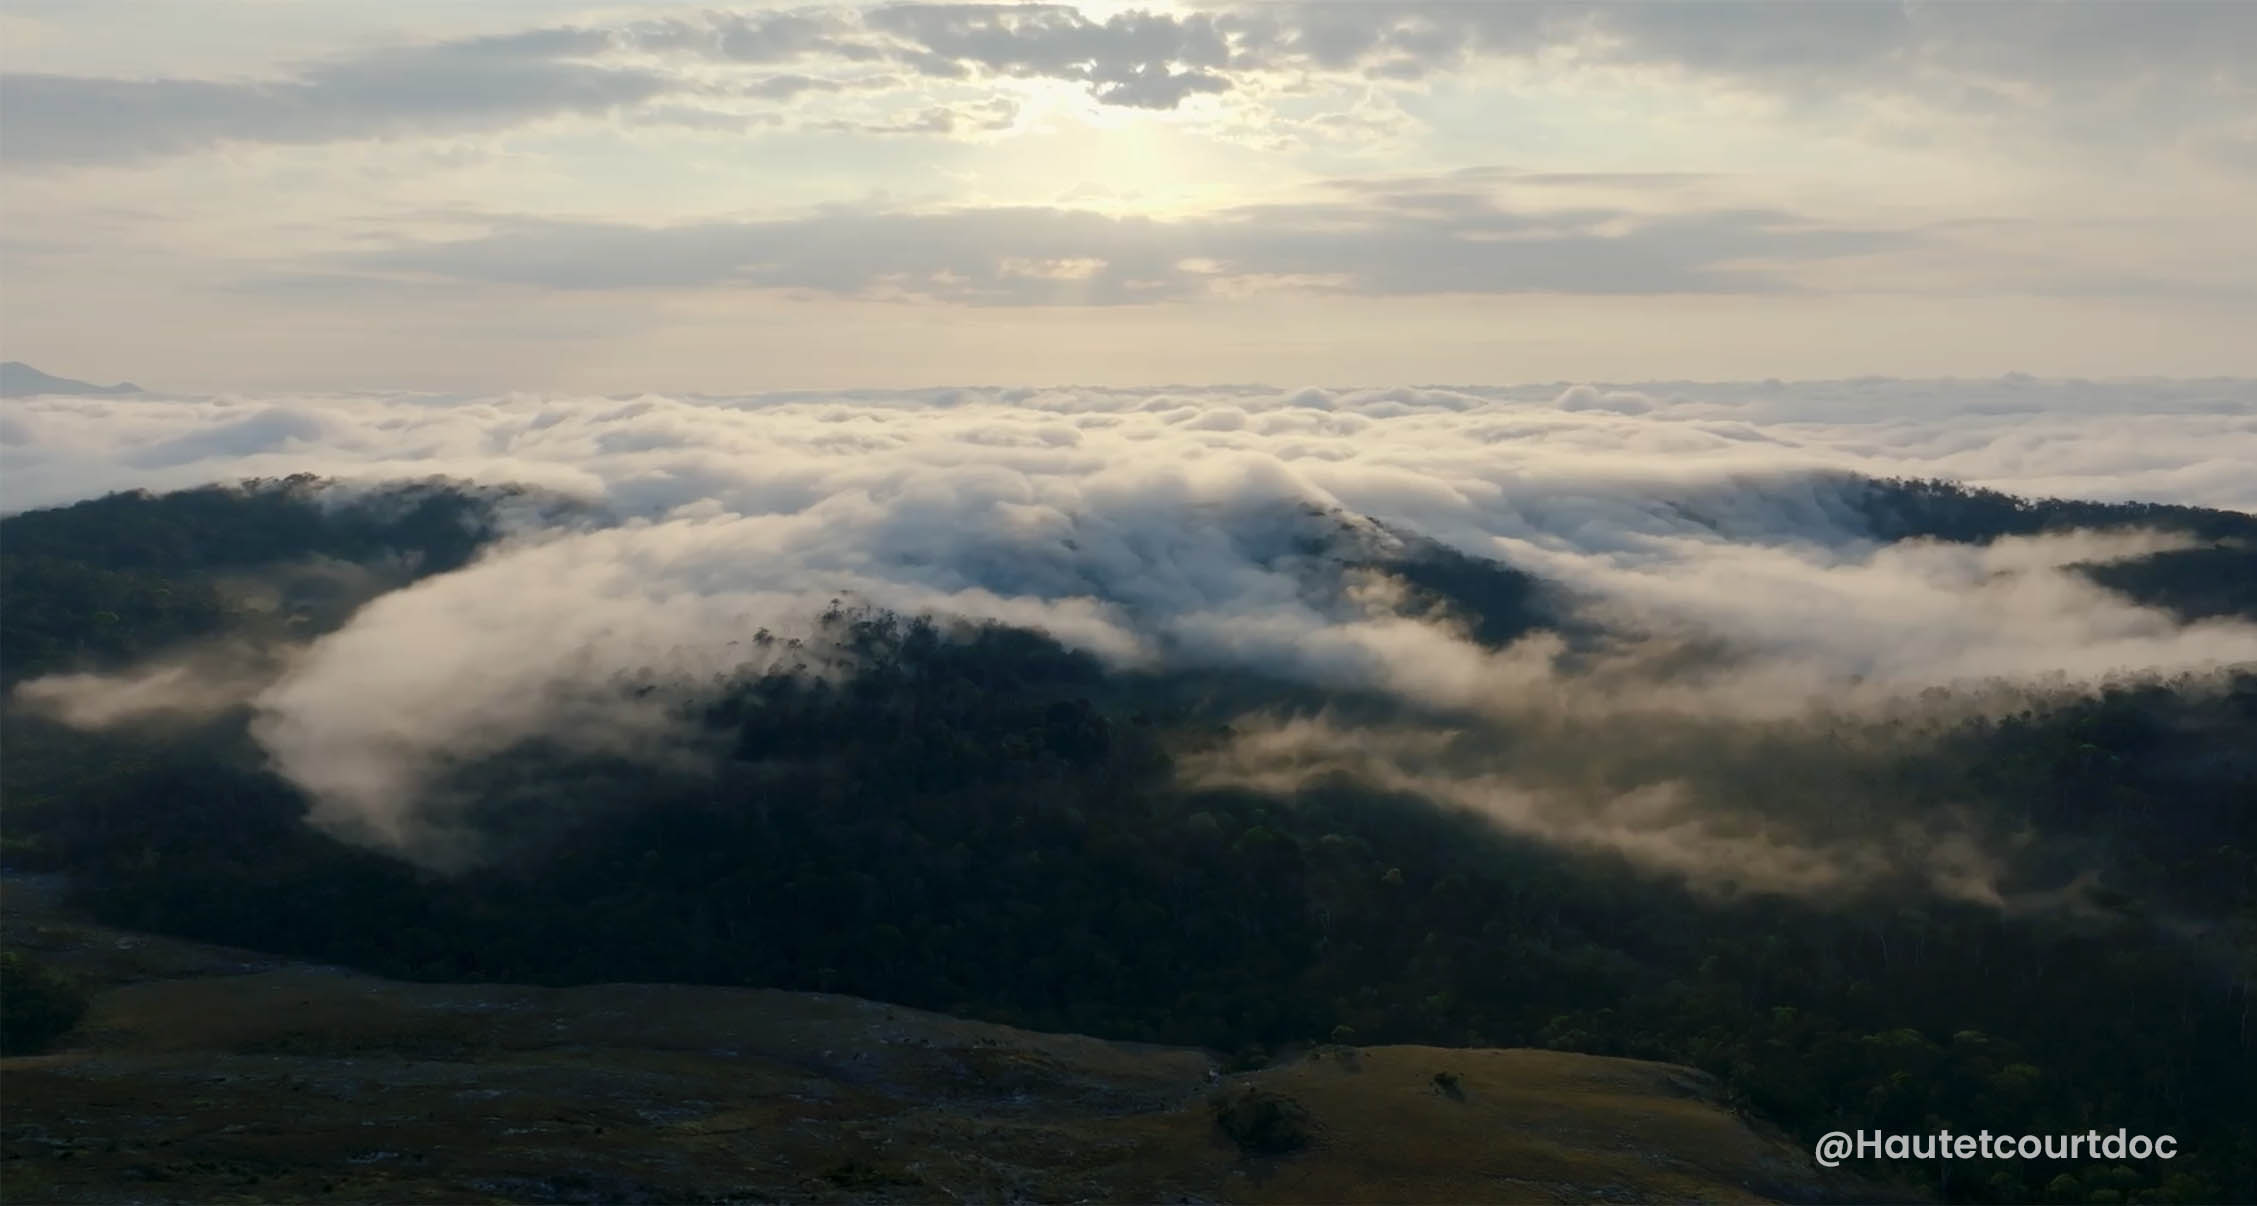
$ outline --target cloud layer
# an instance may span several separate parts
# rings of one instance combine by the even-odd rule
[[[2257,630],[2237,624],[2184,625],[2106,594],[2064,567],[2154,551],[2166,538],[2068,536],[1967,546],[1877,546],[1863,528],[1856,474],[1947,476],[2036,493],[2257,507],[2245,466],[2257,460],[2257,387],[2245,382],[2097,384],[2013,381],[1489,389],[1080,391],[970,390],[721,399],[536,397],[42,398],[18,401],[0,429],[11,508],[56,503],[103,490],[308,471],[367,480],[439,474],[546,486],[600,502],[616,523],[528,529],[471,568],[383,596],[300,656],[259,700],[278,763],[348,814],[381,817],[406,806],[431,759],[485,753],[560,721],[583,685],[632,671],[706,674],[756,628],[802,629],[831,598],[1040,627],[1123,666],[1238,666],[1475,713],[1619,710],[1786,717],[1968,679],[2075,680],[2257,660]],[[1395,536],[1413,532],[1556,582],[1637,642],[1563,666],[1555,638],[1483,650],[1449,623],[1402,614],[1387,584],[1342,573]],[[1670,650],[1719,641],[1733,656],[1711,673],[1687,673]]]
[[[1372,190],[1357,202],[1253,206],[1193,219],[1159,221],[1056,208],[967,210],[933,214],[836,212],[794,219],[655,227],[585,223],[506,223],[472,239],[368,253],[349,261],[354,270],[561,289],[737,286],[1000,305],[1153,303],[1288,282],[1299,287],[1365,295],[1521,293],[1643,294],[1765,292],[1789,288],[1774,267],[1864,253],[1917,240],[1911,233],[1827,228],[1778,211],[1718,211],[1657,217],[1610,209],[1512,212],[1471,187],[1463,191],[1404,194]]]

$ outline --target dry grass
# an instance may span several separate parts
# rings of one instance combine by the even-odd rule
[[[11,921],[8,935],[99,988],[92,1013],[59,1053],[5,1061],[2,1189],[9,1201],[589,1201],[1739,1201],[1830,1196],[1801,1150],[1750,1128],[1716,1103],[1705,1079],[1685,1068],[1537,1051],[1327,1047],[1260,1071],[1214,1079],[1210,1053],[1019,1031],[836,996],[673,986],[520,987],[404,984],[34,916]],[[1276,1156],[1245,1153],[1217,1126],[1213,1098],[1248,1087],[1289,1100],[1309,1132],[1306,1147]]]

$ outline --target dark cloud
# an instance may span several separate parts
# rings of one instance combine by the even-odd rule
[[[1157,110],[1173,109],[1188,97],[1197,94],[1226,92],[1232,87],[1231,81],[1221,76],[1202,72],[1171,72],[1163,67],[1148,67],[1135,70],[1125,78],[1105,81],[1092,88],[1092,95],[1102,103]]]
[[[945,78],[961,78],[968,64],[999,75],[1070,80],[1089,83],[1093,95],[1103,103],[1168,110],[1192,94],[1228,91],[1233,82],[1218,71],[1232,64],[1231,46],[1211,18],[1128,13],[1098,23],[1063,5],[900,5],[876,9],[865,16],[869,28],[898,38],[913,48],[908,60],[916,69]]]
[[[494,129],[557,115],[601,113],[651,100],[671,87],[666,77],[649,71],[606,67],[574,60],[609,46],[607,34],[554,28],[508,36],[385,50],[315,66],[295,79],[278,82],[227,82],[175,79],[127,80],[28,74],[0,76],[0,143],[11,160],[80,162],[127,159],[195,150],[225,141],[306,143],[418,133]]]
[[[1405,2],[1394,0],[1339,0],[1335,2],[1238,7],[1216,15],[1217,26],[1235,42],[1242,65],[1335,71],[1369,68],[1396,78],[1414,78],[1429,71],[1447,69],[1473,54],[1500,55],[1532,52],[1548,44],[1572,40],[1583,27],[1588,9],[1538,3],[1488,5]]]
[[[898,6],[859,15],[849,10],[742,14],[718,12],[696,17],[635,22],[616,29],[561,27],[383,50],[325,62],[278,80],[124,79],[17,73],[0,80],[0,137],[15,162],[112,161],[186,152],[225,142],[303,143],[501,128],[557,115],[605,113],[707,88],[662,65],[675,55],[740,64],[778,64],[825,57],[855,62],[889,61],[929,78],[968,79],[976,73],[1070,80],[1086,84],[1102,103],[1149,109],[1171,109],[1191,95],[1227,91],[1230,51],[1210,20],[1134,14],[1094,23],[1065,7]],[[885,75],[844,82],[801,73],[779,73],[743,86],[740,96],[780,102],[808,92],[901,86]],[[837,129],[944,134],[992,126],[990,119],[935,105],[906,123],[833,123]],[[658,122],[677,125],[686,108],[656,115]],[[711,114],[706,124],[746,124]]]
[[[1785,3],[1750,3],[1743,0],[1665,0],[1604,4],[1530,2],[1488,5],[1435,0],[1314,0],[1289,6],[1237,8],[1217,17],[1219,27],[1237,39],[1251,61],[1413,79],[1459,66],[1470,56],[1525,56],[1560,45],[1575,45],[1597,61],[1676,67],[1799,94],[1859,87],[1904,91],[2003,84],[2036,86],[2052,100],[2126,87],[2249,84],[2249,46],[2257,43],[2257,7],[2238,0],[2097,0],[2087,3],[1924,3],[1917,0],[1795,0]]]
[[[806,92],[837,92],[846,86],[837,81],[796,74],[784,74],[767,77],[744,86],[741,90],[741,95],[769,100],[786,100]]]
[[[358,258],[364,270],[568,289],[730,286],[813,290],[841,294],[901,293],[971,304],[1116,304],[1178,299],[1205,292],[1216,278],[1294,278],[1302,285],[1369,295],[1548,292],[1598,294],[1768,292],[1788,287],[1775,272],[1753,266],[1857,254],[1901,242],[1904,235],[1818,227],[1775,211],[1727,210],[1642,220],[1611,209],[1516,214],[1469,194],[1440,198],[1384,195],[1358,203],[1246,207],[1170,223],[1051,208],[1002,208],[925,214],[836,212],[768,222],[722,222],[658,228],[596,223],[518,222],[469,240],[404,248]]]
[[[740,62],[776,63],[814,56],[890,62],[928,79],[963,81],[983,75],[1082,82],[1102,103],[1152,109],[1171,109],[1191,95],[1229,91],[1234,54],[1214,19],[1132,13],[1097,22],[1066,5],[901,5],[872,8],[744,15],[723,13],[638,23],[623,31],[622,42],[639,50]]]
[[[881,64],[931,80],[1048,79],[1080,83],[1102,104],[1165,111],[1197,95],[1231,92],[1258,75],[1335,75],[1405,83],[1456,70],[1475,58],[1524,57],[1573,46],[1577,61],[1671,67],[1810,99],[1860,90],[1922,94],[1955,110],[1997,115],[2023,107],[2084,138],[2130,138],[2152,122],[2068,119],[2099,107],[2151,100],[2178,121],[2226,111],[2252,84],[2247,48],[2257,44],[2257,6],[2235,0],[2173,0],[2169,3],[1917,4],[1886,0],[1752,4],[1704,0],[1596,5],[1550,3],[1480,4],[1393,0],[1330,0],[1186,14],[1126,13],[1096,21],[1071,5],[902,4],[662,18],[606,28],[553,28],[386,50],[320,63],[291,78],[258,82],[15,75],[0,83],[0,119],[9,157],[20,162],[105,160],[181,152],[228,140],[290,143],[495,128],[562,114],[600,113],[710,86],[682,73],[680,58],[772,66],[817,61]],[[844,83],[807,74],[774,74],[744,94],[779,101],[809,90],[900,86],[891,76]]]

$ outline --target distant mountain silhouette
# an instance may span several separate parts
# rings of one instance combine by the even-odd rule
[[[78,380],[51,375],[22,362],[10,361],[0,364],[0,396],[19,396],[41,394],[103,395],[135,394],[143,392],[139,387],[129,382],[108,386],[102,386]]]

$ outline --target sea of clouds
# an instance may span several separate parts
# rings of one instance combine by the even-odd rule
[[[376,597],[345,625],[244,680],[274,765],[314,795],[323,824],[397,847],[413,846],[423,788],[442,767],[565,729],[594,740],[640,729],[591,704],[584,688],[627,672],[706,679],[738,660],[753,630],[800,631],[835,597],[897,610],[1037,626],[1120,667],[1246,667],[1302,682],[1382,692],[1428,708],[1482,716],[1723,716],[1784,722],[1818,709],[1885,708],[1935,686],[1979,681],[2073,684],[2257,662],[2257,626],[2223,620],[2187,624],[2099,589],[2069,566],[2154,553],[2180,538],[2156,533],[2064,534],[1970,546],[1874,542],[1859,515],[1860,475],[1941,477],[2033,495],[2257,507],[2257,381],[2050,382],[2016,379],[1370,389],[990,389],[631,398],[540,396],[41,397],[10,399],[0,417],[0,473],[9,512],[102,494],[307,472],[363,484],[434,476],[539,487],[589,501],[601,521],[526,508],[507,538],[470,567]],[[1450,619],[1408,614],[1383,574],[1328,572],[1327,558],[1384,546],[1405,532],[1512,565],[1557,585],[1625,639],[1595,653],[1542,633],[1500,650],[1478,646]],[[177,663],[118,678],[75,677],[25,688],[61,712],[116,720],[169,698],[154,676],[182,677]],[[1458,774],[1450,797],[1557,828],[1557,809],[1528,807],[1517,787]],[[1293,719],[1250,739],[1242,772],[1273,776]],[[1636,814],[1666,811],[1662,783],[1612,801]],[[1688,672],[1684,649],[1729,650]]]

